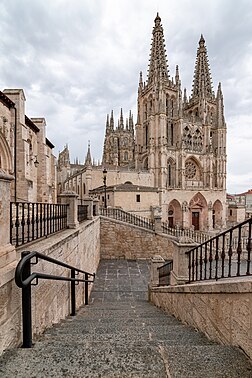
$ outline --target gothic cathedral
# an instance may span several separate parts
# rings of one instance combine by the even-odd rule
[[[170,78],[161,19],[158,14],[155,19],[152,41],[149,67],[146,81],[144,81],[141,71],[138,89],[137,112],[137,120],[134,133],[133,117],[131,112],[124,128],[122,111],[116,129],[114,125],[113,113],[107,119],[103,158],[103,166],[130,167],[142,172],[148,172],[151,176],[152,186],[160,189],[160,203],[163,213],[163,218],[167,220],[170,226],[178,225],[184,228],[190,227],[203,230],[219,229],[225,227],[226,217],[226,127],[224,116],[223,96],[220,83],[216,95],[213,90],[212,82],[205,42],[202,34],[198,46],[191,97],[187,96],[186,89],[182,92],[178,66],[176,66],[176,73],[174,78]]]

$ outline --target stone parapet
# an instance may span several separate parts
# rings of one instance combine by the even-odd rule
[[[154,304],[186,323],[205,333],[211,340],[217,341],[223,344],[237,346],[243,349],[246,354],[252,359],[252,311],[252,278],[227,279],[216,282],[207,282],[175,286],[161,287],[149,287],[149,298]]]
[[[101,216],[101,258],[110,259],[118,258],[127,259],[151,259],[156,253],[165,259],[172,259],[173,253],[173,244],[169,236],[162,234],[157,234],[153,231],[112,219]]]

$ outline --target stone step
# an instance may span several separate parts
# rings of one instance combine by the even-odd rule
[[[49,329],[41,336],[36,338],[34,347],[30,349],[17,349],[4,353],[0,360],[0,378],[37,378],[54,377],[123,378],[133,377],[140,378],[252,378],[251,364],[244,354],[237,348],[220,345],[209,340],[201,333],[186,325],[147,302],[148,263],[122,260],[114,261],[101,261],[89,306],[82,307],[75,317],[70,317]],[[132,275],[136,275],[137,290],[128,291],[129,281],[133,282]],[[118,279],[123,287],[128,289],[124,291],[117,290]],[[105,290],[110,286],[110,291]],[[109,280],[110,284],[104,283]]]

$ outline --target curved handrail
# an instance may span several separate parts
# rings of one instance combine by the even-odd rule
[[[22,307],[23,329],[23,347],[27,348],[31,348],[32,344],[32,317],[31,294],[31,283],[36,279],[35,285],[38,284],[38,279],[42,279],[66,281],[71,281],[71,315],[75,315],[76,311],[75,294],[75,282],[85,282],[85,304],[88,304],[88,284],[94,282],[95,277],[95,273],[89,273],[85,271],[48,256],[47,256],[35,251],[32,252],[26,251],[21,254],[22,257],[17,266],[15,272],[15,279],[16,285],[22,289]],[[36,272],[31,272],[31,265],[37,264],[39,259],[44,260],[57,265],[69,269],[71,273],[70,277]],[[83,279],[75,277],[80,273],[84,274]],[[34,263],[30,262],[33,258],[37,259]]]
[[[18,287],[23,288],[27,287],[34,279],[39,278],[43,279],[62,280],[69,281],[86,282],[87,280],[77,278],[73,278],[62,276],[57,276],[40,273],[34,272],[27,278],[23,281],[23,272],[27,264],[31,259],[35,257],[58,265],[70,269],[72,269],[80,273],[86,274],[95,278],[95,273],[89,273],[78,268],[72,266],[63,262],[42,254],[38,252],[34,251],[28,254],[21,259],[18,264],[15,271],[15,282]],[[92,280],[87,282],[93,282]]]

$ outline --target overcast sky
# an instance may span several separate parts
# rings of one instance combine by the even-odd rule
[[[252,188],[252,166],[251,162],[252,120],[252,2],[248,0],[70,0],[0,0],[0,90],[7,88],[23,88],[26,96],[26,114],[30,117],[45,117],[47,122],[47,136],[55,146],[55,156],[68,142],[72,162],[76,156],[83,162],[87,151],[88,140],[91,140],[91,154],[96,160],[101,159],[102,155],[106,116],[113,109],[117,119],[121,106],[125,116],[132,110],[136,122],[136,106],[139,71],[146,77],[154,19],[158,10],[162,20],[170,73],[174,77],[176,64],[179,65],[182,88],[186,87],[190,95],[197,48],[201,32],[205,37],[215,93],[220,80],[223,91],[227,126],[228,162],[227,188],[229,192],[236,193]]]

